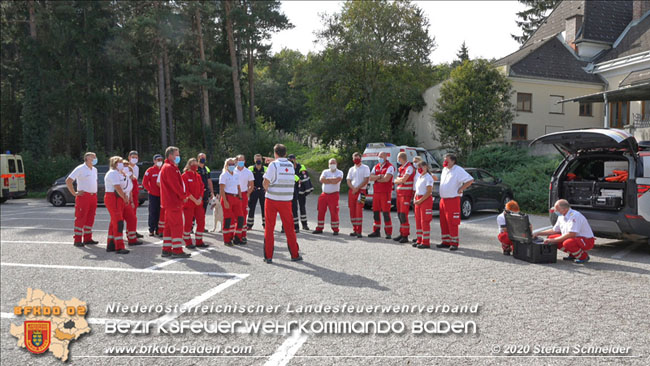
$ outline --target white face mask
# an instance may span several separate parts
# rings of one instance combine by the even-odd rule
[[[131,158],[130,160],[131,164],[136,164],[138,161],[138,159],[136,158]]]
[[[117,170],[123,170],[124,166],[123,163],[119,162],[121,163],[117,163]]]
[[[123,170],[124,174],[128,177],[130,177],[132,174],[131,170],[127,168],[124,168]]]
[[[330,164],[329,167],[332,172],[336,171],[337,167],[337,165],[335,164]]]
[[[162,161],[158,161],[157,163],[156,161],[156,166],[160,167],[164,164],[163,163]]]

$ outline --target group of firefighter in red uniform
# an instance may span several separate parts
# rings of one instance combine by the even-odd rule
[[[430,224],[432,220],[434,181],[439,180],[432,173],[427,163],[417,156],[410,163],[404,151],[398,154],[398,170],[388,160],[386,151],[378,154],[378,163],[371,169],[362,163],[361,154],[353,153],[353,165],[347,172],[348,202],[353,237],[362,238],[363,208],[367,195],[367,185],[373,181],[373,231],[367,237],[380,237],[383,218],[385,237],[422,249],[431,247]],[[261,202],[264,231],[264,262],[272,263],[276,219],[280,216],[292,261],[302,261],[297,240],[297,212],[295,208],[296,186],[302,181],[296,174],[306,172],[291,155],[287,160],[287,148],[278,143],[274,148],[274,158],[266,158],[269,167],[264,167],[261,155],[255,155],[255,165],[245,169],[245,156],[226,159],[219,180],[221,205],[223,212],[222,232],[225,246],[247,244],[246,231],[252,227],[254,211],[247,215],[249,194],[263,192]],[[207,201],[215,196],[204,155],[188,159],[182,173],[179,166],[181,160],[178,148],[171,146],[165,150],[165,157],[154,155],[154,165],[144,174],[143,185],[149,195],[149,235],[163,237],[162,257],[186,258],[192,255],[182,250],[207,247],[203,239]],[[128,246],[143,244],[137,231],[138,183],[138,153],[132,150],[126,160],[116,156],[109,159],[110,170],[106,173],[104,202],[111,216],[107,240],[107,251],[127,255],[123,237],[125,228]],[[473,184],[473,177],[457,164],[455,154],[445,154],[439,187],[441,242],[436,247],[457,250],[459,245],[460,204],[463,191]],[[97,203],[97,156],[90,152],[84,155],[84,162],[71,173],[66,181],[68,188],[76,198],[74,233],[74,246],[97,244],[91,237]],[[590,259],[587,253],[593,246],[593,234],[583,216],[571,209],[566,201],[560,199],[555,208],[560,218],[554,228],[540,233],[549,236],[548,242],[557,242],[559,248],[570,254],[567,258],[582,264]],[[337,161],[331,158],[328,168],[321,173],[322,192],[318,200],[318,224],[312,234],[323,234],[326,212],[330,212],[332,235],[339,235],[339,192],[344,173],[337,169]],[[400,224],[398,236],[392,239],[391,200],[394,184],[397,192],[397,215]],[[502,214],[498,219],[501,232],[498,237],[505,255],[512,251],[512,243],[506,238]],[[415,212],[416,237],[410,242],[409,212],[412,204]],[[508,202],[506,210],[519,211],[516,202]],[[307,226],[306,218],[301,217],[304,230]],[[76,192],[72,184],[75,180],[77,184]]]

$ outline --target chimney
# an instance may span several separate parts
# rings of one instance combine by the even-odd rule
[[[646,12],[650,10],[650,1],[646,0],[633,0],[633,16],[632,20],[634,21],[640,19]]]
[[[581,26],[582,26],[582,22],[583,16],[579,14],[576,14],[566,18],[565,31],[565,42],[575,50],[575,45],[574,43]]]

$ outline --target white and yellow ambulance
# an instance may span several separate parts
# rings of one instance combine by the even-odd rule
[[[7,199],[27,196],[24,164],[21,156],[19,155],[7,153],[8,154],[0,154],[0,202],[4,203]]]

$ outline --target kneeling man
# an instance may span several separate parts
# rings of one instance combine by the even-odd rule
[[[568,201],[561,199],[556,202],[554,206],[554,211],[559,216],[554,228],[537,233],[537,235],[545,235],[549,236],[545,243],[557,243],[558,249],[570,254],[563,260],[572,260],[576,263],[586,263],[590,258],[587,251],[592,249],[595,243],[595,239],[591,228],[586,218],[579,212],[572,209]]]

